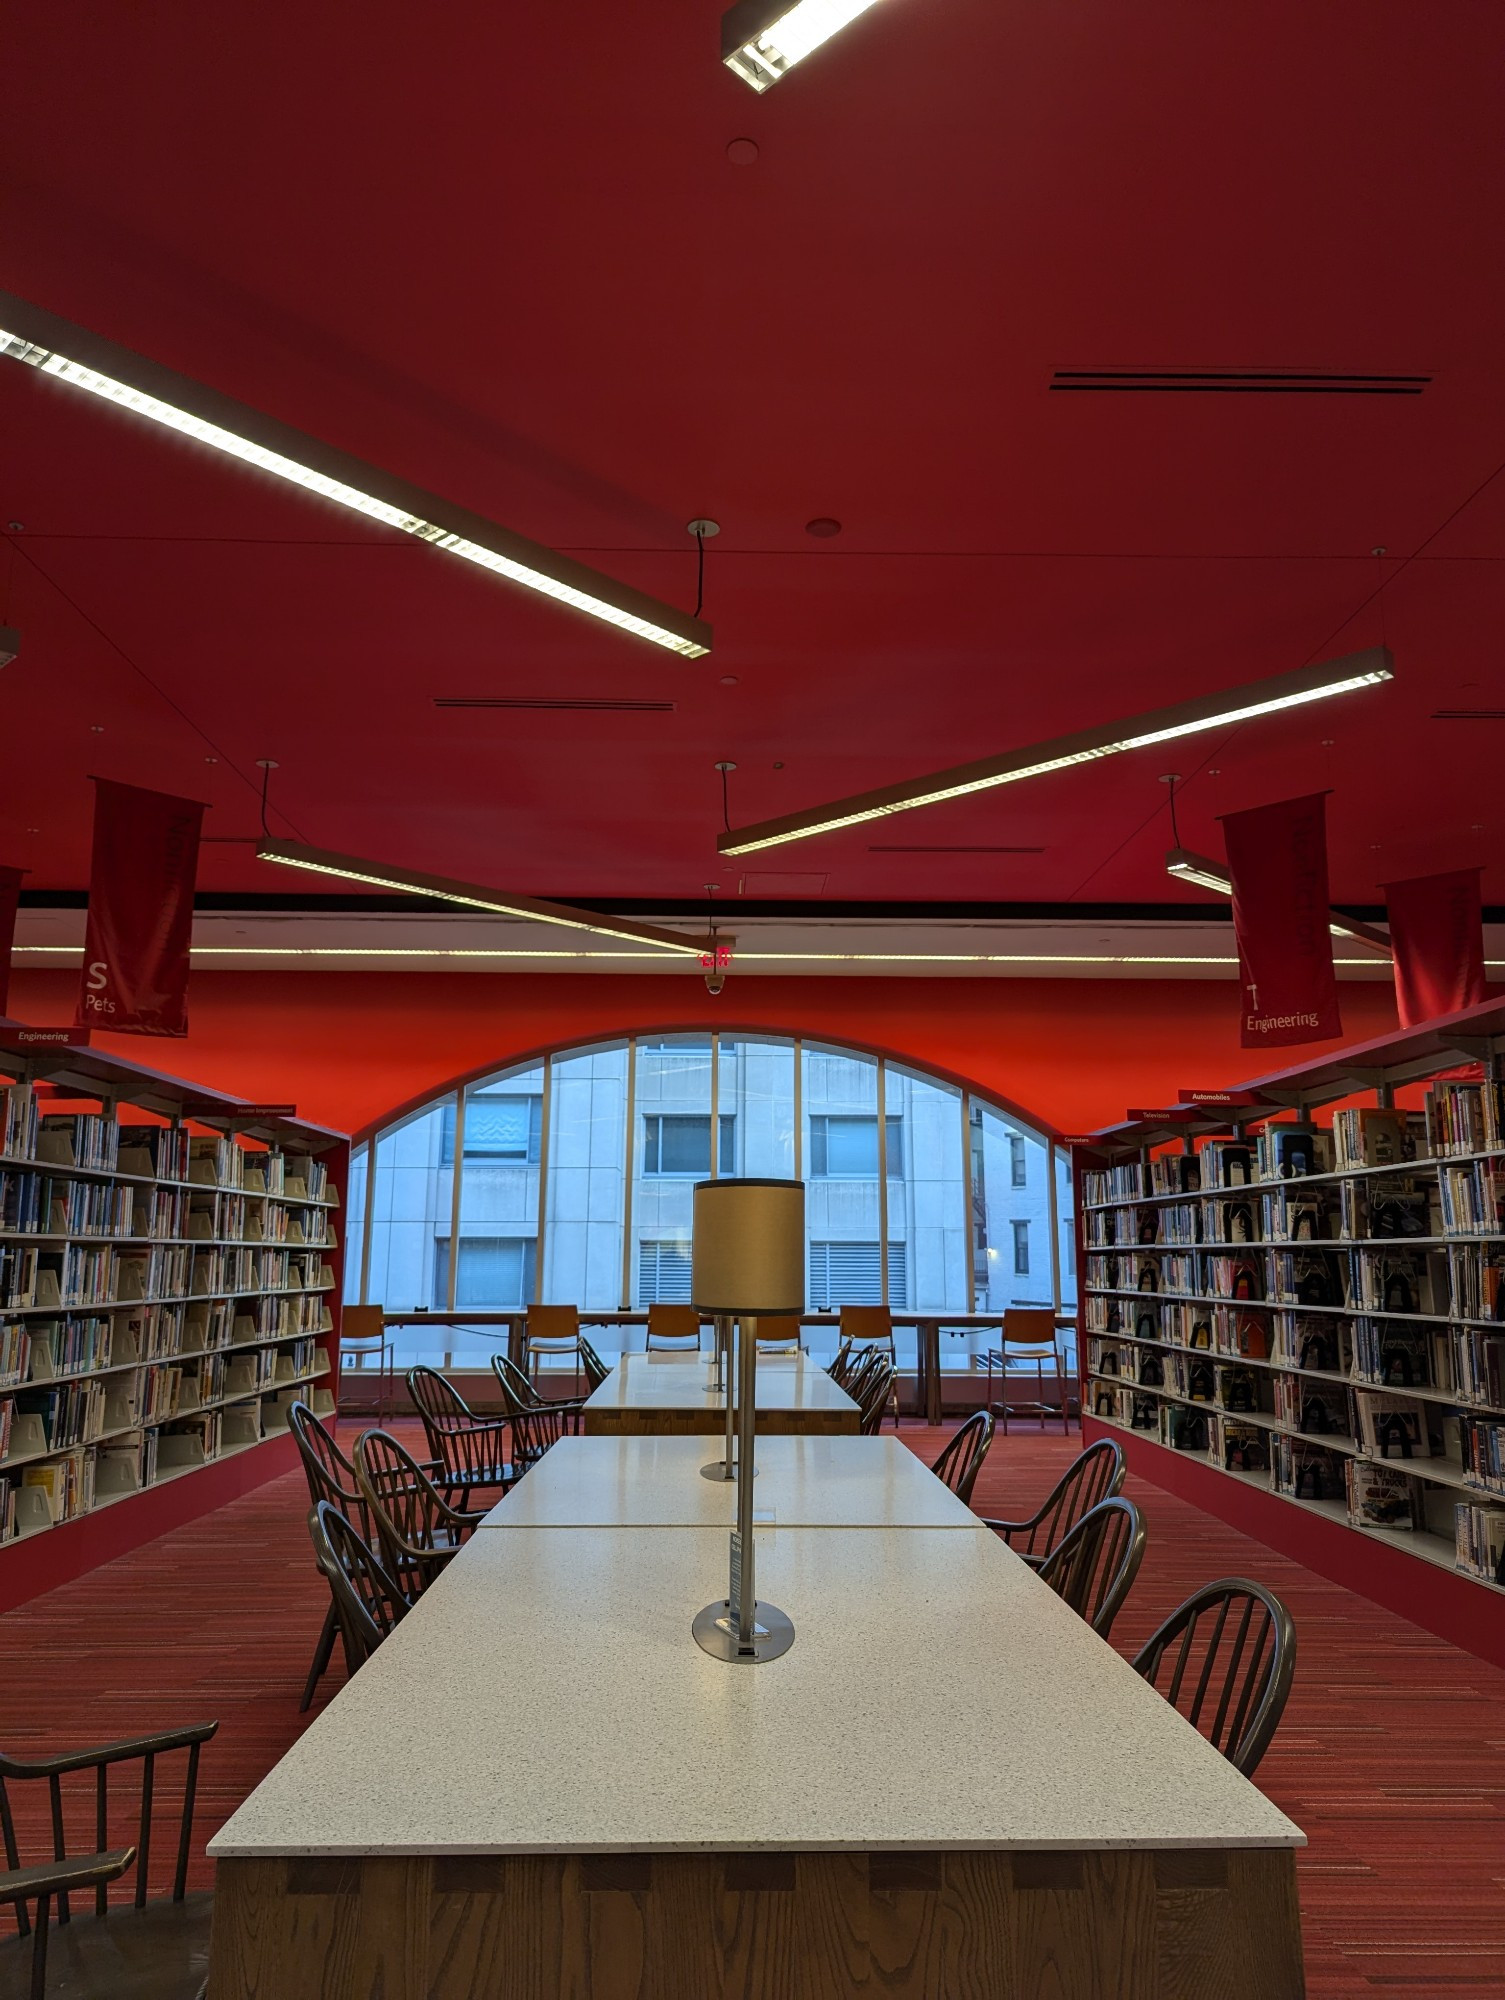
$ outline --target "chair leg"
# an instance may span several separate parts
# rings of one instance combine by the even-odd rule
[[[300,1705],[300,1713],[305,1713],[310,1707],[319,1681],[330,1664],[338,1628],[334,1604],[331,1600],[305,1685]]]

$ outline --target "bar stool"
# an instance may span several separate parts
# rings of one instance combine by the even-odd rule
[[[1016,1414],[1037,1414],[1042,1426],[1047,1416],[1059,1413],[1065,1435],[1070,1429],[1069,1392],[1063,1355],[1053,1308],[1011,1307],[1004,1314],[1000,1347],[986,1352],[985,1363],[989,1408],[1001,1421],[1006,1436],[1010,1411],[1008,1383],[1012,1363],[1034,1364],[1037,1393],[1034,1399],[1013,1405]],[[1044,1398],[1044,1366],[1047,1360],[1051,1363],[1060,1391],[1059,1411]],[[1001,1401],[991,1401],[993,1367],[999,1368]]]
[[[395,1343],[386,1331],[383,1305],[351,1305],[343,1306],[340,1316],[339,1357],[341,1371],[339,1379],[340,1401],[344,1405],[345,1374],[344,1365],[347,1357],[363,1364],[367,1357],[376,1357],[376,1397],[374,1412],[379,1424],[385,1421],[391,1409],[395,1391]],[[354,1373],[363,1375],[367,1372],[362,1364]]]
[[[880,1305],[843,1305],[840,1309],[839,1333],[842,1343],[849,1346],[855,1359],[875,1350],[885,1355],[893,1370],[888,1399],[896,1431],[899,1424],[897,1353],[891,1314],[888,1307]]]
[[[701,1315],[694,1305],[655,1303],[649,1306],[645,1350],[690,1351],[699,1352],[701,1347]]]
[[[536,1378],[536,1359],[541,1356],[570,1356],[572,1376],[578,1388],[581,1363],[579,1308],[573,1305],[530,1305],[526,1312],[523,1339],[523,1359],[526,1372]]]

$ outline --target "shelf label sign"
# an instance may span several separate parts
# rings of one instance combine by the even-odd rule
[[[1480,868],[1474,867],[1383,885],[1394,952],[1394,974],[1400,1025],[1404,1030],[1486,1000]]]
[[[1317,793],[1222,817],[1233,895],[1233,914],[1240,966],[1242,1046],[1279,1047],[1339,1037],[1342,1031],[1330,931],[1324,793]]]
[[[182,1036],[187,1034],[186,1002],[194,886],[204,805],[194,801],[95,777],[95,806],[85,956],[76,1017],[77,1026],[153,1036]]]
[[[8,1013],[8,992],[15,930],[21,884],[26,871],[7,867],[0,867],[0,1015]]]

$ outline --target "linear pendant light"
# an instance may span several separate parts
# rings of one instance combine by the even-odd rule
[[[731,831],[718,838],[718,850],[733,857],[975,793],[1195,733],[1234,724],[1393,679],[1394,667],[1389,649],[1380,646],[1236,688],[1210,693],[1183,703],[903,783],[860,794],[823,806]]]
[[[1179,881],[1203,887],[1231,899],[1233,892],[1231,876],[1226,866],[1210,858],[1182,848],[1176,848],[1166,854],[1166,872]],[[1351,937],[1370,949],[1393,958],[1393,946],[1388,933],[1331,909],[1328,928],[1332,936]]]
[[[713,949],[712,940],[629,921],[584,908],[500,892],[467,882],[417,873],[293,842],[266,839],[257,845],[256,858],[293,868],[443,900],[467,907],[655,945],[659,949],[699,957]],[[719,939],[721,945],[735,944],[735,939]]]
[[[761,95],[795,65],[875,4],[877,0],[772,0],[740,0],[722,18],[722,62]]]
[[[0,354],[242,462],[687,659],[702,658],[711,649],[712,630],[703,622],[492,522],[4,291],[0,291]]]

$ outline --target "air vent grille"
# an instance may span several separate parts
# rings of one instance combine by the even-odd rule
[[[497,710],[600,713],[674,713],[677,705],[674,701],[617,697],[495,696],[491,697],[433,697],[433,707],[443,710]]]
[[[1431,719],[1451,721],[1482,721],[1505,720],[1505,708],[1443,708],[1432,712]]]
[[[1049,385],[1052,393],[1276,394],[1297,395],[1420,395],[1433,379],[1430,375],[1376,375],[1297,370],[1151,370],[1109,369],[1101,370],[1056,370]]]

